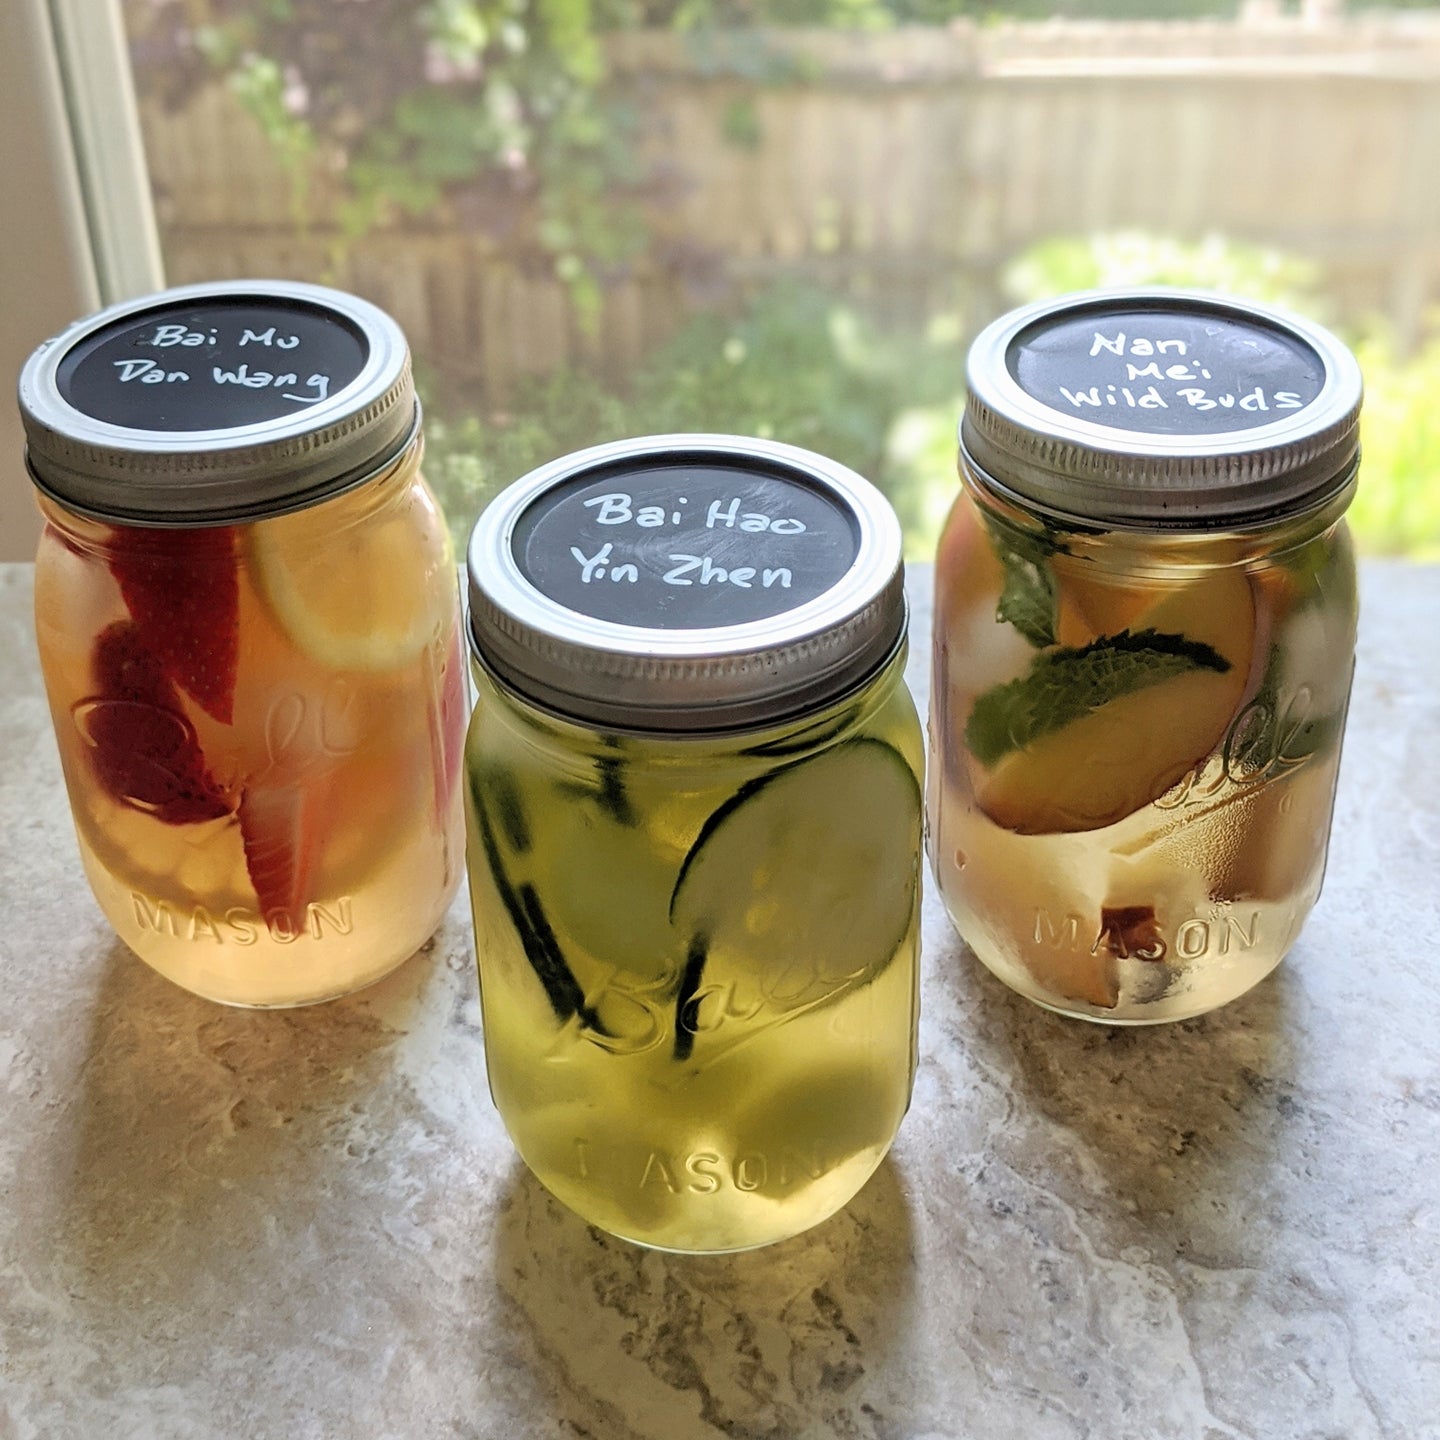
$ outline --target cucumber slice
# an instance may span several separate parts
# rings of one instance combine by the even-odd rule
[[[708,937],[698,933],[692,937],[679,984],[675,1002],[676,1020],[673,1054],[676,1060],[685,1060],[690,1056],[700,1024],[698,995],[708,956]]]
[[[556,791],[537,797],[535,864],[529,870],[577,976],[592,987],[606,985],[606,977],[617,971],[628,985],[661,985],[678,965],[677,942],[667,908],[679,859],[678,847],[668,846],[648,823],[625,824],[596,797],[578,801]]]
[[[627,785],[625,758],[618,751],[618,742],[606,739],[606,743],[612,752],[600,757],[595,761],[598,780],[597,803],[619,824],[633,828],[639,821],[630,800]]]
[[[482,778],[476,778],[475,803],[482,813],[488,812],[483,797],[488,792],[502,834],[514,854],[521,855],[528,853],[531,846],[530,824],[518,790],[510,774],[502,768],[494,767]]]
[[[843,709],[802,728],[787,730],[782,737],[757,743],[741,752],[744,756],[761,759],[780,759],[806,752],[811,752],[831,741],[842,730],[853,722],[853,715]]]
[[[921,801],[917,778],[899,752],[881,740],[861,739],[844,742],[819,756],[778,767],[746,784],[709,817],[680,868],[669,906],[672,923],[689,939],[688,958],[676,1007],[675,1058],[686,1059],[706,1024],[707,999],[743,1013],[787,1014],[834,998],[872,980],[891,960],[912,923],[917,896]]]
[[[555,1015],[562,1024],[577,1016],[580,1024],[601,1034],[608,1033],[593,1008],[587,1004],[583,988],[578,982],[533,885],[513,881],[487,803],[487,787],[495,797],[506,836],[514,849],[522,851],[529,848],[529,830],[516,791],[502,771],[494,770],[486,777],[472,776],[471,797],[481,843],[499,898],[516,932],[525,955],[541,985]]]
[[[607,738],[601,742],[607,747],[607,753],[597,756],[593,763],[593,778],[586,782],[561,782],[559,789],[581,800],[593,801],[614,823],[632,828],[639,824],[639,818],[631,802],[628,785],[628,764],[618,740]]]

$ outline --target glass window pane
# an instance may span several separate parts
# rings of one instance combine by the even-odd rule
[[[980,323],[1017,301],[1080,285],[1160,281],[1224,288],[1292,305],[1337,325],[1362,351],[1374,407],[1415,433],[1426,428],[1411,396],[1440,362],[1426,319],[1440,250],[1440,194],[1432,184],[1440,141],[1440,17],[1429,5],[1376,11],[1356,0],[1067,0],[985,0],[565,0],[543,6],[459,0],[265,4],[263,0],[123,0],[169,280],[264,274],[331,281],[389,307],[410,334],[428,403],[430,471],[459,535],[498,486],[562,451],[627,434],[697,428],[767,435],[828,452],[878,481],[900,509],[914,556],[927,556],[950,496],[965,344]],[[1372,431],[1365,488],[1354,512],[1366,545],[1391,551],[1440,546],[1440,512],[1425,455]]]

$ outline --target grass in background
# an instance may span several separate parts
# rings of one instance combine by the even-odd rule
[[[926,471],[930,455],[910,455],[892,439],[916,404],[953,418],[958,414],[964,351],[958,326],[942,320],[925,333],[882,334],[854,308],[809,285],[785,285],[762,292],[738,317],[700,315],[652,354],[633,376],[622,382],[571,368],[524,386],[509,414],[497,418],[458,417],[444,404],[428,406],[426,471],[461,542],[476,514],[505,484],[538,465],[570,451],[624,437],[689,431],[748,435],[802,446],[844,463],[875,482],[896,506],[914,558],[928,558],[950,496],[953,454],[936,476]]]
[[[1362,424],[1361,482],[1349,518],[1363,553],[1400,556],[1419,561],[1440,561],[1440,339],[1432,339],[1415,355],[1403,358],[1396,354],[1392,341],[1381,330],[1357,340],[1355,346],[1366,387]]]
[[[571,369],[524,386],[509,415],[481,418],[438,403],[428,408],[426,469],[462,545],[476,514],[501,488],[535,466],[573,450],[622,437],[680,431],[705,431],[760,436],[803,446],[839,460],[875,481],[899,512],[910,558],[929,560],[955,489],[955,431],[961,408],[966,337],[956,316],[940,315],[923,329],[881,332],[853,306],[812,286],[795,282],[763,292],[739,316],[699,315],[625,380]],[[1361,485],[1349,517],[1362,553],[1440,560],[1440,338],[1403,356],[1380,324],[1340,331],[1357,353],[1366,382]],[[1134,231],[1092,237],[1047,239],[1016,258],[1001,278],[1008,302],[1020,304],[1079,289],[1159,284],[1214,290],[1281,306],[1330,324],[1320,267],[1291,255],[1214,238],[1188,244]]]
[[[1336,323],[1325,300],[1321,267],[1271,249],[1237,244],[1215,236],[1193,245],[1133,231],[1080,239],[1059,239],[1041,243],[1016,260],[1005,273],[1006,289],[1019,302],[1041,299],[1067,290],[1153,283],[1211,289],[1287,308],[1333,328],[1354,348],[1366,386],[1361,427],[1361,481],[1348,517],[1361,553],[1440,561],[1440,338],[1432,339],[1415,355],[1400,355],[1384,321],[1348,326]]]

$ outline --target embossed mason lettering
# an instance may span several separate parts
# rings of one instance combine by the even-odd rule
[[[1080,949],[1080,927],[1084,923],[1081,917],[1073,914],[1067,914],[1058,921],[1043,907],[1037,907],[1035,911],[1034,940],[1036,944],[1048,944],[1054,948]]]
[[[717,1150],[704,1150],[672,1155],[653,1150],[648,1152],[638,1177],[639,1190],[662,1190],[672,1195],[712,1195],[728,1189],[744,1194],[789,1187],[802,1179],[817,1180],[834,1167],[818,1148],[787,1147],[773,1154],[753,1149],[727,1154]],[[592,1165],[588,1141],[576,1139],[575,1146],[581,1177],[589,1177]]]
[[[1227,912],[1217,917],[1187,916],[1168,933],[1157,924],[1127,928],[1116,918],[1126,916],[1126,911],[1106,911],[1097,925],[1072,912],[1058,917],[1039,905],[1034,910],[1033,940],[1036,946],[1069,953],[1110,954],[1118,958],[1157,961],[1172,953],[1185,960],[1252,950],[1260,943],[1260,911],[1253,910],[1242,916]]]
[[[132,889],[130,896],[135,924],[140,930],[180,940],[246,947],[256,943],[263,928],[278,943],[288,943],[304,938],[320,941],[332,935],[343,936],[353,933],[354,924],[352,896],[307,904],[303,923],[297,927],[288,913],[276,910],[263,917],[252,910],[236,906],[214,913],[205,906],[176,907]]]

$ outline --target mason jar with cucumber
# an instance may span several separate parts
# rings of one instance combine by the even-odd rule
[[[468,549],[472,666],[479,694],[466,751],[470,875],[491,1094],[523,1159],[550,1191],[594,1225],[644,1245],[693,1253],[746,1249],[801,1232],[845,1205],[885,1156],[908,1104],[915,1061],[922,738],[903,675],[906,618],[899,527],[884,497],[847,468],[793,447],[722,436],[664,436],[603,446],[558,460],[515,483],[479,518]]]

